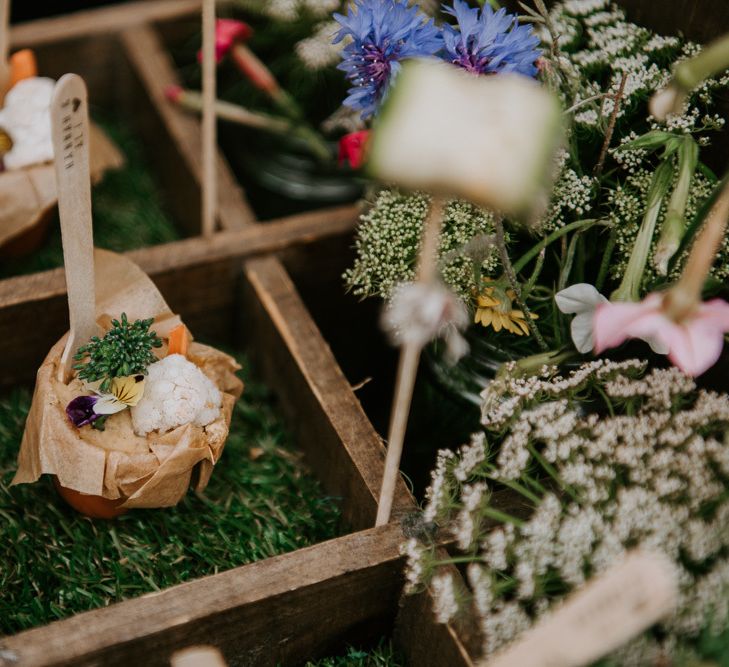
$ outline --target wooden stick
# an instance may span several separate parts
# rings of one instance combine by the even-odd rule
[[[10,0],[0,0],[0,106],[2,106],[10,81],[11,75],[9,61],[8,57],[9,53],[9,43],[10,39],[9,30],[10,4]]]
[[[203,35],[202,54],[202,89],[203,93],[202,136],[203,177],[202,188],[202,230],[203,236],[208,237],[212,236],[215,230],[215,223],[217,204],[217,191],[216,154],[217,147],[216,130],[216,111],[215,107],[216,93],[215,29],[215,0],[204,0],[202,10],[202,31]]]
[[[87,93],[85,83],[77,74],[66,74],[56,84],[50,108],[56,177],[70,320],[70,330],[58,375],[66,382],[70,375],[74,355],[78,347],[86,343],[98,330],[95,314],[95,293],[89,159],[89,127]]]
[[[597,180],[601,177],[607,155],[609,150],[616,124],[628,76],[628,73],[623,73],[618,90],[613,98],[614,102],[614,106],[610,117],[608,126],[599,158],[593,174]],[[605,97],[604,97],[602,103],[604,108]]]
[[[388,445],[375,525],[380,526],[389,522],[402,453],[407,424],[422,346],[416,343],[408,343],[403,346],[400,355],[388,437]],[[434,195],[430,210],[424,225],[423,239],[418,260],[417,281],[423,283],[430,283],[435,279],[437,263],[437,249],[442,223],[444,201]]]
[[[175,652],[171,658],[171,663],[172,667],[226,667],[226,663],[219,650],[211,646],[195,646]]]
[[[546,667],[557,665],[564,667],[577,667],[589,664],[613,651],[670,613],[677,603],[677,582],[675,568],[664,554],[656,552],[636,551],[631,553],[622,561],[591,581],[582,589],[575,593],[558,609],[538,623],[520,639],[493,658],[479,663],[477,667]]]

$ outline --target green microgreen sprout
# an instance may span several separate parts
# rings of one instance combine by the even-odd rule
[[[130,324],[125,313],[122,313],[120,320],[112,319],[112,327],[101,339],[97,336],[92,337],[89,343],[78,348],[74,361],[83,362],[74,365],[80,379],[90,382],[101,381],[100,390],[106,392],[110,391],[112,378],[138,374],[146,374],[148,366],[157,360],[151,349],[161,347],[162,342],[155,332],[149,330],[154,319],[136,320]]]

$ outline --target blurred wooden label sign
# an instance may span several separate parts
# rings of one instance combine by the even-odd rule
[[[515,643],[489,661],[481,662],[482,667],[576,667],[588,664],[615,650],[671,612],[675,607],[677,596],[677,583],[675,570],[671,562],[662,554],[644,551],[633,551],[620,563],[587,583],[585,587],[568,598],[565,603],[547,616]]]

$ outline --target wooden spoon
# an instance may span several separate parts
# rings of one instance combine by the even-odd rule
[[[204,237],[211,237],[215,230],[217,202],[217,186],[216,155],[217,141],[216,124],[217,120],[215,107],[216,93],[215,29],[215,0],[203,0],[202,9],[202,94],[203,98],[202,121],[202,174],[203,178],[202,187],[202,232]]]
[[[8,57],[9,49],[9,28],[10,0],[0,0],[0,108],[3,104],[5,95],[7,93],[10,82],[11,76],[10,66]]]
[[[59,369],[59,379],[67,383],[71,375],[74,355],[79,346],[86,344],[99,330],[95,314],[95,294],[90,176],[89,169],[89,127],[87,89],[82,78],[74,74],[66,74],[57,82],[51,102],[51,120],[57,190],[69,308],[70,331]]]

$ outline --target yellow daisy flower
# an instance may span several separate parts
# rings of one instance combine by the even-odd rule
[[[503,329],[518,336],[529,335],[530,332],[523,311],[512,308],[512,302],[515,297],[513,290],[502,291],[489,286],[480,294],[475,297],[477,306],[474,319],[475,323],[479,323],[486,327],[490,326],[497,332]],[[532,314],[531,318],[536,319],[538,315]]]

